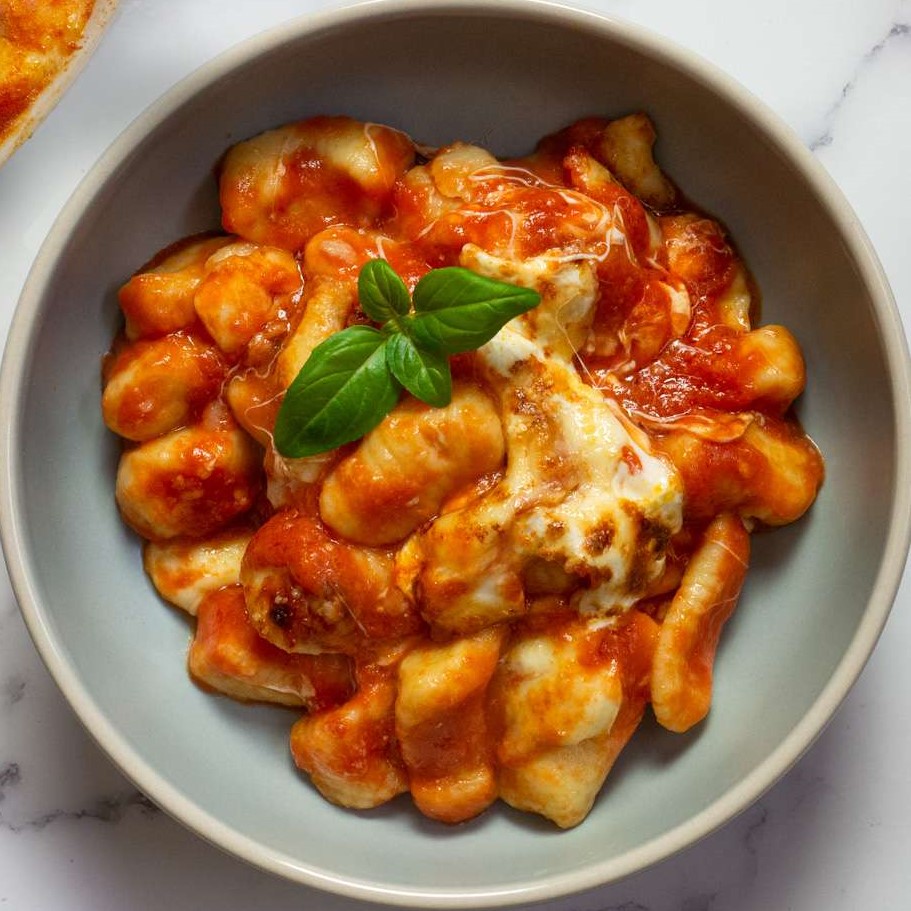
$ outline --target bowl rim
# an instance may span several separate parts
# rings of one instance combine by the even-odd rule
[[[0,535],[12,586],[30,634],[45,665],[86,729],[118,768],[166,812],[208,842],[253,865],[296,882],[352,898],[409,907],[464,908],[546,900],[607,884],[654,864],[704,838],[750,806],[793,765],[821,733],[860,674],[881,633],[900,583],[911,538],[911,408],[911,361],[900,316],[882,268],[861,223],[831,177],[793,131],[770,108],[723,71],[691,51],[637,24],[550,0],[500,0],[494,5],[482,0],[369,0],[329,11],[298,16],[240,42],[185,76],[153,103],[118,136],[75,189],[44,240],[26,280],[10,325],[0,375]],[[533,882],[461,889],[410,888],[334,873],[265,847],[205,812],[144,760],[104,715],[67,661],[53,635],[40,600],[30,562],[21,491],[16,486],[21,464],[17,442],[25,393],[23,377],[42,324],[45,297],[67,237],[110,176],[130,157],[133,147],[195,95],[228,72],[301,37],[337,30],[357,21],[452,15],[526,19],[580,30],[659,58],[724,100],[761,131],[805,181],[834,225],[870,294],[890,377],[895,434],[896,480],[887,536],[873,590],[851,643],[819,696],[779,745],[741,781],[700,812],[666,832],[626,852],[575,871],[551,874]]]

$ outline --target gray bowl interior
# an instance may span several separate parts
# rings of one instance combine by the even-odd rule
[[[699,815],[768,759],[820,696],[858,628],[879,569],[897,479],[893,400],[871,294],[826,210],[792,163],[752,120],[706,90],[696,74],[675,62],[652,59],[634,42],[583,33],[576,20],[541,13],[517,22],[491,4],[487,12],[389,14],[261,42],[270,54],[236,53],[237,66],[182,103],[127,152],[122,142],[87,183],[88,203],[48,273],[33,277],[28,293],[40,300],[14,434],[26,551],[44,625],[86,692],[132,752],[198,808],[284,860],[287,875],[307,879],[311,873],[432,897],[459,891],[492,894],[522,883],[516,895],[534,895],[537,885],[623,856]],[[738,613],[725,634],[716,671],[716,697],[710,717],[697,733],[680,737],[647,722],[622,757],[587,823],[565,834],[502,807],[454,830],[426,822],[402,799],[373,813],[346,812],[325,803],[293,769],[286,742],[293,712],[242,706],[203,694],[188,681],[184,660],[190,631],[186,619],[159,601],[142,574],[138,541],[122,527],[111,494],[119,444],[104,428],[99,413],[99,363],[118,324],[115,288],[163,244],[218,224],[213,168],[227,146],[262,129],[317,113],[344,113],[397,126],[425,143],[472,139],[503,155],[526,152],[539,137],[583,115],[618,115],[639,109],[649,112],[659,128],[659,160],[690,197],[727,224],[763,289],[763,321],[786,323],[804,345],[810,380],[798,413],[827,458],[828,476],[818,503],[800,524],[756,539],[753,566]]]

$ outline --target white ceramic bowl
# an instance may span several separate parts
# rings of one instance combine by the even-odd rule
[[[757,101],[715,69],[640,29],[554,5],[502,2],[378,3],[292,23],[242,44],[189,77],[131,126],[90,173],[62,213],[34,265],[13,323],[1,376],[2,532],[10,573],[32,635],[47,665],[83,722],[113,759],[152,799],[199,834],[250,862],[294,880],[353,896],[404,905],[454,907],[516,903],[564,894],[619,878],[690,844],[748,806],[792,764],[819,733],[858,675],[885,621],[907,553],[911,507],[909,452],[909,366],[899,318],[869,242],[836,188],[796,138]],[[798,413],[828,459],[827,483],[811,513],[799,524],[759,538],[741,606],[725,633],[716,670],[716,699],[708,720],[690,736],[671,735],[646,722],[622,757],[588,821],[568,833],[500,807],[454,830],[426,821],[403,799],[370,814],[343,811],[323,801],[294,771],[287,751],[288,713],[209,697],[190,684],[183,664],[189,630],[183,618],[160,603],[141,572],[138,541],[120,523],[111,492],[119,444],[104,428],[99,414],[99,362],[118,324],[115,289],[155,248],[218,223],[212,166],[230,143],[282,122],[318,113],[343,113],[400,126],[421,141],[477,140],[501,154],[521,153],[542,135],[584,114],[618,115],[638,108],[650,112],[659,128],[659,159],[687,194],[727,223],[764,289],[764,319],[788,324],[804,346],[811,380]]]

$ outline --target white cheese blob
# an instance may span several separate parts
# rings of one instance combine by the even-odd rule
[[[508,457],[502,479],[482,495],[444,514],[406,548],[409,567],[398,576],[415,580],[423,597],[425,616],[439,628],[463,633],[520,615],[524,610],[524,575],[527,565],[546,563],[558,568],[558,577],[574,581],[573,605],[587,616],[606,616],[630,608],[664,570],[666,543],[682,524],[682,484],[674,468],[650,451],[646,436],[635,429],[612,399],[583,381],[576,367],[575,354],[589,332],[598,286],[593,264],[588,260],[564,262],[548,254],[518,262],[466,245],[460,263],[475,272],[538,290],[542,299],[537,308],[511,321],[477,353],[480,364],[498,399]]]

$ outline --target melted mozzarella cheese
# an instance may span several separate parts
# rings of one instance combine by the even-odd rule
[[[441,628],[462,633],[524,613],[524,570],[531,562],[544,560],[579,581],[573,603],[583,613],[602,615],[630,608],[664,569],[664,545],[682,524],[682,485],[672,466],[650,452],[643,436],[634,436],[601,392],[584,383],[574,365],[575,338],[586,331],[597,294],[593,268],[589,262],[560,263],[547,256],[516,263],[468,246],[463,250],[462,263],[479,273],[538,289],[543,299],[536,309],[513,320],[479,351],[479,359],[499,397],[507,451],[507,468],[501,481],[480,497],[438,518],[417,543],[406,548],[409,578],[418,579],[428,620]],[[416,550],[421,569],[413,570]]]

